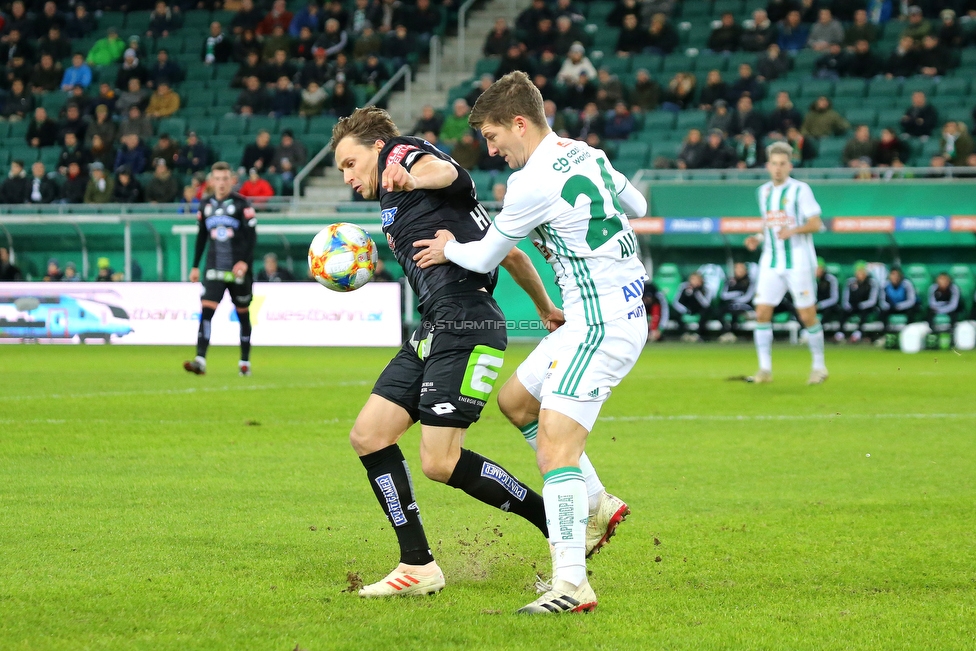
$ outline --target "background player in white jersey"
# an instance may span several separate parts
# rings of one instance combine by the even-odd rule
[[[822,229],[821,210],[809,185],[790,177],[792,149],[787,143],[777,142],[767,147],[767,169],[772,180],[759,187],[757,196],[763,223],[763,232],[745,239],[745,246],[754,251],[761,243],[763,248],[760,260],[755,301],[757,324],[754,334],[760,368],[748,381],[760,383],[772,381],[772,319],[774,308],[781,302],[787,291],[791,292],[796,311],[808,334],[808,342],[812,357],[812,368],[808,384],[820,384],[829,377],[824,360],[824,335],[816,312],[817,292],[816,268],[817,262],[812,235]]]
[[[566,324],[544,339],[499,393],[499,406],[514,424],[531,427],[537,413],[536,458],[544,479],[543,496],[553,551],[554,569],[552,588],[519,612],[534,613],[580,612],[595,609],[597,599],[586,578],[586,529],[591,514],[590,495],[597,501],[596,516],[624,517],[627,505],[606,495],[584,453],[585,442],[609,393],[633,367],[647,339],[647,327],[642,297],[646,274],[637,254],[637,241],[626,216],[644,216],[647,200],[608,164],[606,154],[581,142],[560,138],[547,127],[541,94],[523,72],[513,72],[496,81],[477,101],[468,121],[485,136],[490,154],[503,156],[512,169],[522,169],[510,177],[503,208],[481,240],[461,244],[448,231],[439,231],[435,239],[416,242],[415,246],[428,248],[414,256],[421,267],[451,262],[471,270],[494,268],[522,238],[529,236],[556,272]],[[608,498],[606,511],[599,503]]]

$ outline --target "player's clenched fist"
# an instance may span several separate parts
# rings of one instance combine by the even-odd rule
[[[381,182],[382,187],[389,192],[407,191],[408,192],[416,189],[416,180],[401,164],[397,163],[389,166],[384,169]]]

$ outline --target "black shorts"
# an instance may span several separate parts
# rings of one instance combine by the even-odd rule
[[[498,378],[507,345],[507,332],[503,315],[492,297],[485,292],[469,292],[436,298],[426,310],[421,324],[383,371],[373,387],[373,393],[403,407],[414,421],[433,426],[466,428],[477,420]]]
[[[246,273],[243,278],[238,279],[230,272],[207,270],[203,280],[204,290],[202,300],[218,303],[222,300],[225,290],[229,292],[233,304],[238,308],[246,308],[251,304],[253,279],[250,272]]]

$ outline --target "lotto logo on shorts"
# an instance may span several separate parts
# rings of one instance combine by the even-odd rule
[[[481,476],[496,481],[519,501],[523,501],[527,493],[527,489],[521,485],[503,469],[487,461],[483,463]]]
[[[387,473],[376,478],[376,482],[382,493],[389,509],[389,516],[395,527],[407,524],[407,519],[401,505],[398,493],[396,489],[390,473]]]

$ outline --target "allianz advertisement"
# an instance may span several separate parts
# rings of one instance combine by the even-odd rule
[[[137,345],[194,345],[197,337],[202,285],[185,283],[1,283],[0,288],[0,342],[38,341],[60,343],[102,343]],[[332,292],[315,283],[254,283],[250,317],[253,325],[252,344],[256,346],[398,346],[401,342],[400,286],[396,283],[370,283],[356,291],[345,293]],[[211,345],[239,345],[239,325],[236,311],[226,295],[219,305],[212,322]]]

